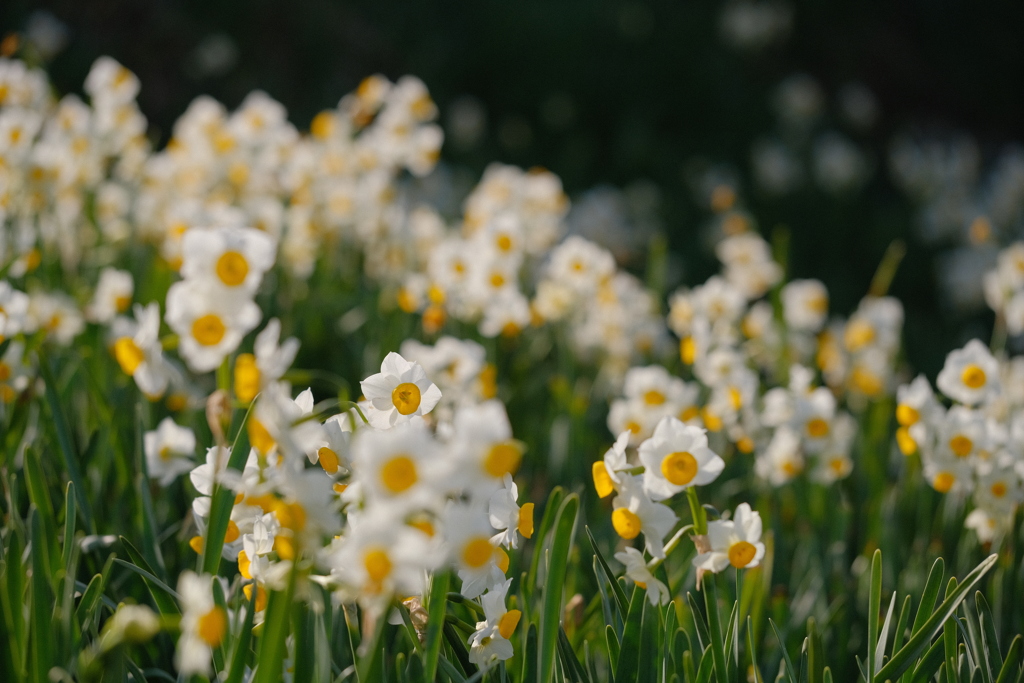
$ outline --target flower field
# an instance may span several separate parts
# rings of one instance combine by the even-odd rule
[[[178,118],[166,144],[156,145],[137,103],[140,79],[111,57],[95,61],[83,85],[86,97],[56,94],[43,70],[12,57],[0,62],[0,681],[393,681],[785,683],[877,682],[1022,683],[1024,670],[1024,359],[1009,341],[1024,331],[1024,242],[1001,244],[995,264],[974,282],[995,314],[994,329],[949,353],[934,379],[919,373],[903,348],[905,306],[889,292],[907,250],[893,241],[855,308],[837,312],[822,281],[792,276],[787,229],[759,230],[737,184],[708,174],[704,188],[715,274],[667,291],[665,243],[651,239],[643,266],[626,268],[612,249],[569,228],[570,201],[555,172],[492,163],[452,213],[426,193],[444,140],[437,107],[420,79],[371,76],[301,131],[290,122],[284,105],[256,90],[232,111],[210,97],[197,98]],[[907,184],[934,201],[919,149],[907,140],[894,156]],[[832,141],[831,184],[845,186],[842,144]],[[1013,195],[1023,174],[1004,173],[1003,194]]]

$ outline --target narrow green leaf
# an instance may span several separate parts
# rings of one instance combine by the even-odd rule
[[[914,683],[930,681],[943,665],[944,644],[942,639],[938,639],[933,643],[924,656],[920,659],[910,675],[910,680]]]
[[[748,654],[753,673],[753,683],[763,683],[763,680],[758,663],[754,638],[754,632],[751,618],[748,614],[746,621],[746,627]]]
[[[597,563],[604,575],[604,577],[612,587],[612,594],[619,611],[620,617],[624,616],[628,610],[628,601],[625,594],[600,551],[591,531],[588,526],[585,526],[586,533],[595,557]]]
[[[810,616],[807,623],[807,640],[808,644],[807,657],[807,675],[808,683],[822,683],[823,673],[823,652],[820,638],[814,618]]]
[[[606,625],[605,630],[605,637],[607,650],[609,658],[609,667],[612,672],[616,671],[618,663],[620,650],[618,639],[614,629],[611,625]]]
[[[448,572],[435,572],[431,579],[427,601],[428,623],[423,652],[424,679],[428,681],[433,681],[437,670],[437,663],[441,644],[443,627],[445,619],[448,589],[450,576]]]
[[[140,499],[142,524],[143,552],[155,575],[166,580],[167,575],[162,553],[157,540],[159,536],[151,495],[147,461],[144,450],[144,436],[146,428],[142,403],[137,406],[136,415],[136,432],[135,455],[137,472],[136,477],[136,488],[140,494]]]
[[[73,555],[76,516],[76,509],[74,487],[74,483],[69,480],[65,493],[65,504],[64,513],[65,517],[62,553],[62,563],[68,576],[73,576],[71,569],[71,562]]]
[[[769,624],[773,630],[780,644],[781,649],[786,670],[786,680],[790,683],[797,683],[796,676],[796,671],[786,647],[785,641],[778,629],[773,620],[769,618]]]
[[[554,524],[549,564],[542,590],[543,609],[539,629],[539,661],[538,668],[539,680],[543,683],[551,681],[554,670],[558,631],[560,626],[563,609],[565,584],[569,557],[579,505],[579,497],[574,493],[565,497]]]
[[[906,636],[906,631],[909,619],[910,611],[912,600],[911,596],[907,595],[901,607],[896,627],[893,636],[893,644],[890,652],[898,651],[903,644],[903,640]]]
[[[537,585],[537,579],[546,537],[554,522],[566,494],[562,487],[557,486],[552,489],[548,497],[540,525],[536,528],[534,536],[535,544],[531,564],[523,590],[527,597],[529,602]]]
[[[870,683],[874,681],[877,670],[876,661],[876,647],[878,642],[879,628],[879,617],[881,597],[882,570],[881,565],[881,550],[876,550],[873,555],[871,565],[868,611],[868,626],[867,681]]]
[[[142,576],[153,598],[159,612],[165,615],[172,615],[181,614],[176,601],[180,599],[175,590],[155,576],[152,569],[137,548],[125,537],[118,537],[132,562],[128,562],[118,559],[114,561],[126,567]]]
[[[77,497],[84,525],[92,533],[96,533],[78,462],[77,454],[73,445],[69,424],[64,411],[63,405],[57,392],[57,385],[48,359],[42,350],[38,350],[38,365],[44,381],[46,401],[51,415],[51,420],[58,444],[69,478],[75,485],[74,490]]]
[[[934,562],[929,573],[915,619],[911,635],[918,633],[932,614],[935,607],[935,603],[941,589],[944,567],[943,559],[939,557]]]
[[[282,677],[283,663],[286,653],[286,640],[288,635],[290,610],[296,580],[294,567],[290,574],[287,586],[284,591],[271,591],[268,600],[262,632],[259,641],[258,659],[259,665],[256,670],[255,683],[278,683]]]
[[[200,560],[203,573],[214,575],[218,573],[221,556],[235,495],[233,491],[218,484],[214,488],[211,505],[209,522]],[[238,471],[242,471],[250,451],[250,446],[246,426],[256,402],[252,403],[246,412],[238,428],[226,467]]]
[[[528,628],[525,643],[523,661],[523,672],[522,681],[538,681],[538,672],[537,668],[539,659],[538,654],[538,645],[537,628],[535,624],[531,623]]]
[[[711,641],[715,670],[715,677],[718,683],[728,683],[728,674],[717,597],[717,583],[715,574],[706,574],[703,583],[703,588],[707,613],[708,625]]]
[[[246,609],[245,616],[240,629],[234,640],[234,647],[230,655],[230,664],[228,670],[228,676],[225,683],[241,683],[248,662],[255,610],[255,601],[257,597],[257,590],[254,589]]]
[[[710,683],[714,667],[714,658],[710,653],[711,645],[708,645],[703,652],[699,667],[695,677],[695,683]]]
[[[932,638],[955,611],[972,587],[988,572],[998,559],[998,555],[993,554],[980,563],[977,567],[964,578],[963,583],[959,584],[925,623],[919,632],[908,641],[878,673],[877,680],[894,680],[912,665],[914,661],[926,650]]]
[[[1015,676],[1015,671],[1020,669],[1022,654],[1024,651],[1024,637],[1017,635],[1012,641],[1008,650],[997,679],[995,683],[1013,683]]]
[[[30,593],[31,597],[29,616],[30,635],[29,640],[28,666],[32,680],[42,683],[48,680],[48,672],[56,663],[53,658],[51,620],[54,599],[47,572],[44,565],[44,553],[41,549],[44,543],[43,526],[37,509],[33,506],[29,512],[30,548],[30,561],[32,569],[30,580]]]
[[[571,683],[590,683],[588,675],[576,656],[563,629],[560,627],[558,635],[558,656],[567,681]]]
[[[887,612],[881,628],[878,635],[878,639],[876,647],[874,660],[877,666],[881,666],[884,659],[890,626],[896,602],[896,593],[893,592]]]
[[[695,626],[699,649],[703,652],[711,644],[711,638],[706,623],[703,618],[695,600],[691,594],[687,592],[687,599]]]
[[[993,614],[983,594],[978,590],[975,594],[975,601],[978,614],[981,639],[984,651],[977,655],[986,659],[994,676],[997,676],[996,672],[1001,670],[1003,661],[998,642]]]
[[[615,672],[615,680],[619,683],[628,683],[636,680],[639,663],[640,642],[642,630],[643,607],[646,599],[646,591],[637,586],[633,592],[618,654],[618,660]]]

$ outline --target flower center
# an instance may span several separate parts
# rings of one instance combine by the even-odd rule
[[[237,357],[234,370],[235,393],[237,398],[243,403],[250,403],[259,391],[260,381],[260,372],[256,364],[255,355],[244,352]]]
[[[624,539],[629,540],[636,538],[642,530],[642,524],[640,518],[633,512],[626,508],[616,508],[612,514],[612,520],[613,526],[617,533]]]
[[[896,438],[898,447],[904,455],[911,455],[917,450],[917,446],[916,442],[910,433],[908,427],[902,427],[896,430]]]
[[[247,261],[243,255],[237,251],[230,250],[224,252],[218,259],[216,265],[216,273],[218,277],[226,286],[233,287],[240,285],[244,282],[249,271],[249,267]]]
[[[809,420],[806,426],[807,432],[811,438],[819,439],[828,435],[829,431],[829,425],[827,421],[819,417]]]
[[[522,456],[521,449],[513,442],[502,442],[492,446],[484,459],[483,468],[489,475],[495,478],[502,478],[506,473],[513,474],[518,468]]]
[[[207,314],[198,318],[193,322],[192,329],[192,334],[198,343],[204,346],[213,346],[219,343],[223,338],[226,331],[226,327],[220,317],[215,314]]]
[[[199,636],[205,643],[211,647],[215,647],[219,646],[225,634],[227,625],[227,620],[225,612],[221,606],[216,606],[198,619],[197,632]]]
[[[414,485],[418,480],[416,465],[411,458],[405,455],[397,455],[389,460],[381,469],[381,480],[385,488],[393,494],[400,494]]]
[[[950,439],[949,443],[949,447],[957,457],[965,457],[970,454],[973,448],[973,443],[971,439],[961,434],[958,434]]]
[[[871,343],[875,338],[875,332],[871,324],[861,320],[853,320],[848,326],[844,335],[844,341],[846,346],[849,351],[853,352],[857,351]]]
[[[972,389],[979,389],[983,387],[987,381],[987,377],[985,372],[982,368],[975,364],[969,364],[964,369],[961,376],[963,384]]]
[[[364,554],[364,564],[367,574],[371,581],[378,584],[390,575],[392,568],[392,564],[386,550],[380,547],[373,547]]]
[[[990,490],[993,496],[997,498],[1001,498],[1005,496],[1008,490],[1007,485],[1003,482],[999,481],[992,484]]]
[[[512,242],[511,238],[507,235],[501,234],[503,235],[499,235],[496,241],[497,246],[501,251],[506,252],[510,250],[512,246]]]
[[[118,312],[123,312],[127,310],[131,303],[131,297],[127,296],[118,296],[115,300],[115,307]]]
[[[933,481],[933,488],[941,493],[947,493],[950,491],[956,480],[954,475],[947,471],[942,471],[936,475]]]
[[[419,408],[421,400],[421,393],[419,388],[416,384],[410,383],[401,383],[392,391],[392,402],[400,414],[405,415],[409,415],[415,412]]]
[[[114,348],[114,354],[116,359],[124,372],[129,375],[133,375],[136,370],[145,359],[144,353],[134,341],[131,337],[121,337],[115,341]]]
[[[463,548],[462,557],[463,563],[469,567],[474,569],[478,569],[488,563],[494,555],[494,547],[486,537],[475,537],[466,543]]]
[[[754,545],[746,541],[738,541],[730,546],[728,552],[729,561],[731,565],[737,568],[744,568],[749,565],[756,555],[756,549]]]
[[[654,406],[662,405],[666,399],[665,395],[661,392],[657,390],[649,390],[644,395],[644,401],[647,405]]]
[[[685,451],[673,452],[663,458],[661,465],[661,470],[664,477],[672,484],[678,486],[684,486],[690,483],[698,471],[698,464],[693,455]]]

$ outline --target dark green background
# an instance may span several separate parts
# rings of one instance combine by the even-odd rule
[[[892,289],[907,306],[906,340],[911,364],[934,375],[948,350],[973,334],[987,336],[991,316],[982,313],[966,318],[945,311],[935,295],[934,247],[926,248],[913,241],[913,209],[888,180],[887,147],[894,133],[912,128],[932,132],[967,130],[977,137],[987,158],[1024,133],[1024,3],[951,1],[794,1],[794,26],[787,41],[757,54],[741,54],[722,45],[717,28],[721,2],[674,0],[638,2],[528,0],[515,2],[489,0],[328,2],[113,0],[0,3],[0,31],[19,30],[33,10],[45,8],[70,27],[68,47],[49,66],[59,91],[77,91],[94,57],[109,53],[138,74],[143,82],[140,105],[162,138],[193,97],[206,92],[234,107],[252,89],[261,87],[288,107],[292,120],[303,128],[317,111],[334,105],[366,75],[379,71],[393,78],[409,72],[424,79],[442,110],[459,95],[472,94],[485,105],[489,121],[487,138],[470,152],[446,146],[444,157],[477,173],[491,160],[548,167],[561,176],[570,195],[602,182],[624,185],[642,177],[658,183],[671,248],[686,263],[685,281],[694,284],[713,272],[715,264],[695,237],[704,216],[682,180],[685,161],[698,155],[746,170],[751,142],[774,126],[768,98],[774,84],[798,70],[815,76],[831,98],[840,85],[852,80],[864,82],[879,98],[882,118],[870,133],[854,138],[871,153],[877,173],[857,196],[839,200],[809,189],[779,201],[744,192],[765,233],[781,223],[792,229],[791,273],[799,277],[819,277],[830,287],[835,311],[848,313],[863,294],[886,244],[898,237],[908,240],[909,252]],[[187,65],[194,48],[215,32],[229,35],[238,47],[237,65],[223,75],[198,79]],[[528,145],[503,147],[496,132],[509,118],[528,124],[533,136]],[[572,101],[574,115],[554,122],[544,106],[555,96]]]

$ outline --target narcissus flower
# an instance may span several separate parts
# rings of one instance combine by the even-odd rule
[[[216,228],[192,228],[184,234],[182,245],[183,262],[181,272],[185,279],[206,281],[234,292],[244,292],[250,296],[254,294],[264,274],[274,264],[275,246],[269,235],[253,228],[237,227],[220,227]]]
[[[209,676],[211,670],[210,663],[213,648],[219,647],[227,633],[228,623],[228,616],[224,608],[215,604],[213,596],[212,583],[213,578],[208,575],[199,575],[187,570],[180,575],[177,590],[180,595],[182,610],[182,615],[180,625],[181,631],[176,650],[175,663],[180,674],[187,676],[194,674]]]
[[[974,338],[961,349],[952,351],[947,357],[943,368],[938,375],[936,383],[939,389],[949,397],[966,405],[975,405],[983,402],[998,393],[1000,388],[998,363],[983,343]]]
[[[761,543],[762,525],[760,514],[752,510],[748,504],[742,503],[736,509],[734,519],[723,521],[716,520],[708,523],[708,541],[712,550],[699,554],[693,562],[696,568],[718,573],[730,565],[736,568],[750,568],[758,566],[765,553],[765,546]]]
[[[638,586],[646,590],[647,597],[652,605],[667,604],[670,599],[670,592],[667,586],[653,576],[642,553],[633,547],[627,547],[624,551],[616,553],[614,557],[625,566],[626,575]]]
[[[664,540],[678,520],[676,514],[666,505],[652,501],[644,488],[642,475],[624,475],[619,488],[619,495],[613,499],[612,523],[616,532],[624,539],[631,540],[643,532],[647,550],[655,558],[665,558]]]
[[[150,478],[158,481],[161,486],[168,486],[175,478],[195,467],[192,459],[196,446],[195,435],[191,429],[177,425],[171,417],[162,419],[156,430],[146,432],[144,436],[144,449]]]
[[[424,370],[418,363],[410,362],[395,352],[390,352],[381,364],[381,372],[364,379],[360,386],[371,407],[367,415],[370,424],[377,429],[387,429],[403,422],[407,422],[413,417],[428,414],[440,400],[441,393],[437,386],[428,379]]]
[[[236,349],[244,336],[258,325],[261,315],[259,307],[242,293],[232,294],[224,290],[212,291],[200,281],[186,280],[174,284],[168,291],[166,317],[168,324],[179,336],[179,351],[191,369],[196,372],[207,372],[216,369],[227,355]]]
[[[174,373],[173,368],[164,357],[159,337],[160,318],[159,303],[152,302],[145,307],[137,304],[135,308],[135,328],[133,334],[116,337],[113,346],[114,356],[125,373],[133,377],[140,390],[148,397],[158,398],[164,394]]]
[[[89,320],[98,323],[109,323],[117,315],[125,312],[131,304],[134,287],[133,277],[129,272],[112,268],[106,268],[101,273],[92,301],[86,311]]]
[[[518,624],[522,613],[518,610],[507,610],[505,605],[507,592],[511,584],[510,578],[481,597],[481,601],[484,611],[484,621],[476,622],[476,630],[469,638],[470,650],[469,659],[478,666],[484,666],[494,660],[506,660],[512,657],[514,652],[510,639]]]
[[[504,478],[504,486],[490,496],[488,511],[489,519],[492,527],[500,532],[491,538],[492,543],[509,548],[518,548],[519,534],[528,539],[532,536],[534,529],[534,505],[531,501],[520,506],[517,501],[518,497],[518,488],[512,479],[511,474],[505,473]]]
[[[665,416],[658,424],[652,437],[639,445],[639,458],[644,467],[644,489],[654,501],[667,499],[691,486],[708,484],[715,480],[724,468],[724,461],[708,447],[706,431],[701,428],[687,425],[670,416]]]

